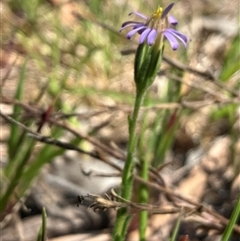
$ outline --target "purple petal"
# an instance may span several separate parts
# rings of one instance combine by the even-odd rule
[[[129,39],[137,32],[147,27],[145,26],[141,26],[141,27],[134,29],[129,32],[128,31],[127,38]]]
[[[173,29],[165,29],[174,36],[178,38],[183,44],[185,47],[186,49],[187,43],[187,37],[179,32]]]
[[[141,23],[131,23],[133,24],[129,23],[128,25],[124,26],[119,30],[120,32],[125,29],[129,27],[133,27],[135,29],[141,27],[141,26],[144,27],[145,25]]]
[[[154,42],[157,34],[157,30],[156,29],[152,29],[148,36],[148,44],[151,46]]]
[[[166,17],[168,13],[169,13],[172,8],[174,4],[175,3],[172,3],[168,5],[169,6],[165,8],[162,14],[161,18],[162,18]]]
[[[142,44],[146,39],[148,35],[151,30],[150,28],[146,28],[142,33],[140,39],[140,44]]]
[[[138,29],[138,33],[140,36],[143,32],[143,30],[144,32],[146,28],[147,30],[147,26],[142,24],[136,24],[133,29],[135,29],[141,27],[145,27],[143,28],[139,30]]]
[[[173,50],[177,50],[179,45],[177,40],[172,33],[166,30],[164,30],[163,33],[165,37],[166,37],[170,44]]]
[[[178,23],[177,19],[171,15],[169,16],[168,17],[168,22],[173,25],[177,25]]]
[[[146,27],[138,31],[138,34],[141,35],[146,28],[147,30],[147,26],[144,26]],[[138,27],[137,25],[135,28],[134,26],[134,29]],[[140,27],[140,26],[139,25],[139,27]]]
[[[128,14],[130,15],[134,14],[144,19],[145,20],[149,19],[148,18],[148,17],[141,13],[137,12],[132,12]]]
[[[124,27],[130,24],[143,24],[143,23],[136,21],[127,21],[123,23],[121,27]]]

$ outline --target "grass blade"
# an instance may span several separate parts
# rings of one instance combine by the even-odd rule
[[[180,225],[182,214],[182,208],[179,214],[179,217],[178,218],[175,226],[173,232],[172,237],[171,235],[170,241],[176,241],[177,236]]]
[[[8,142],[8,149],[9,161],[10,163],[17,152],[18,154],[18,142],[19,136],[21,132],[20,127],[16,125],[12,125],[11,127],[10,134]],[[26,75],[26,68],[27,60],[26,60],[23,65],[21,69],[20,74],[19,80],[17,88],[15,95],[15,99],[20,100],[22,99],[23,91],[24,87],[24,83]],[[15,105],[13,109],[13,118],[17,120],[18,118],[19,120],[19,114],[22,108],[18,105]]]
[[[39,231],[37,239],[37,241],[46,241],[47,237],[46,236],[46,230],[47,220],[47,216],[45,207],[43,207],[42,210],[42,224]]]
[[[232,213],[231,217],[227,226],[225,229],[221,240],[224,241],[228,241],[230,237],[233,230],[233,228],[237,220],[240,216],[240,196],[239,194],[238,200]]]

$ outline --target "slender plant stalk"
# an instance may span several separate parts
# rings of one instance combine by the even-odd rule
[[[182,217],[183,210],[182,207],[178,217],[177,221],[174,227],[173,232],[171,236],[170,241],[176,241],[176,240],[178,233]]]
[[[145,241],[146,239],[146,232],[148,217],[148,212],[146,211],[142,211],[140,212],[139,227],[139,231],[140,241]],[[148,177],[149,177],[148,173],[149,167],[149,162],[148,158],[147,158],[143,160],[141,167],[141,176],[144,180],[148,181]],[[149,198],[149,194],[148,189],[146,185],[142,184],[140,187],[140,202],[143,203],[147,203]]]
[[[142,126],[141,124],[142,129],[138,146],[138,154],[140,163],[139,174],[140,177],[147,182],[148,182],[149,178],[149,166],[151,161],[152,155],[152,147],[150,141],[147,137],[147,146],[148,150],[146,150],[146,132],[145,132],[148,125],[148,121],[149,119],[147,114],[146,113],[142,124]],[[146,232],[148,221],[148,212],[146,211],[141,211],[139,215],[139,233],[140,241],[145,241],[146,239]],[[149,188],[146,184],[141,183],[139,187],[139,197],[138,201],[141,203],[148,203],[149,197]]]
[[[129,140],[126,160],[122,176],[121,196],[125,199],[131,200],[131,196],[133,181],[134,163],[133,159],[137,141],[136,125],[140,107],[141,106],[144,95],[153,82],[160,68],[164,49],[164,38],[167,38],[174,51],[178,48],[177,40],[175,35],[178,34],[177,36],[186,47],[187,41],[187,37],[174,29],[168,28],[170,24],[177,24],[177,20],[169,20],[168,14],[174,4],[173,2],[163,10],[160,6],[157,9],[149,19],[143,15],[147,21],[142,23],[140,22],[136,22],[128,21],[122,24],[121,31],[126,28],[130,27],[133,29],[128,33],[127,37],[130,38],[137,32],[141,36],[139,45],[136,52],[134,64],[134,79],[137,92],[135,101],[134,110],[132,118],[129,117]],[[114,233],[114,241],[121,241],[125,240],[125,236],[130,218],[127,212],[127,208],[118,210],[118,213]],[[139,230],[141,238],[141,241],[145,241],[145,232],[147,225],[147,213],[142,212],[140,216],[141,220],[141,225],[144,225]],[[147,203],[148,195],[147,189],[142,186],[140,188],[140,196],[143,201]],[[148,164],[146,159],[143,162],[142,176],[146,181],[148,177]],[[152,26],[161,26],[161,32],[157,27],[156,29]],[[140,12],[136,14],[141,16]]]
[[[135,100],[134,109],[132,117],[133,118],[129,117],[129,139],[127,151],[127,156],[122,176],[121,195],[124,199],[130,200],[131,198],[132,187],[133,183],[134,161],[134,154],[137,142],[136,126],[139,112],[143,100],[144,94],[144,92],[137,92],[136,98]],[[116,223],[114,233],[114,241],[121,241],[125,240],[125,237],[128,225],[131,219],[128,215],[127,210],[126,208],[123,208],[118,211]]]
[[[42,223],[38,234],[37,241],[46,241],[47,239],[47,235],[46,233],[47,229],[46,231],[47,225],[47,216],[45,207],[43,207],[42,210]]]

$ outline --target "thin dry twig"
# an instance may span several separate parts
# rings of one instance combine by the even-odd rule
[[[217,98],[217,100],[221,102],[222,101],[226,101],[228,100],[229,102],[229,99],[225,97],[221,94],[211,88],[201,85],[195,82],[185,80],[177,76],[172,74],[169,74],[166,76],[173,80],[183,83],[191,87],[193,87],[197,89],[201,90]]]
[[[214,100],[192,101],[188,101],[184,100],[180,103],[161,103],[156,105],[150,106],[145,106],[141,107],[141,111],[152,110],[172,109],[185,108],[196,110],[203,107],[216,104],[217,105],[238,104],[239,102],[239,98],[235,98],[229,99],[230,98],[223,99],[221,95],[209,88],[199,86],[201,85],[191,83],[175,76],[170,76],[174,79],[178,81],[191,86],[192,87],[198,88],[204,91],[209,94],[216,96],[218,99]],[[106,113],[110,111],[122,111],[126,113],[131,113],[132,107],[124,105],[118,105],[114,106],[102,106],[103,110],[96,110],[89,113],[62,113],[56,112],[58,113],[52,112],[51,116],[57,119],[63,119],[70,118],[76,116],[82,119],[86,119],[98,115]],[[12,104],[21,106],[27,113],[34,117],[41,117],[43,111],[32,106],[24,103],[20,101],[14,99],[10,99],[4,96],[1,96],[0,103],[11,105]]]
[[[5,85],[5,83],[6,81],[10,75],[12,71],[15,66],[18,59],[18,55],[17,55],[11,64],[10,64],[8,69],[5,75],[6,76],[1,76],[1,84],[0,82],[1,88]]]
[[[152,214],[168,214],[179,213],[182,209],[187,216],[194,214],[200,215],[204,212],[208,211],[210,214],[216,218],[216,220],[211,222],[212,223],[206,222],[201,222],[209,227],[209,225],[213,228],[217,230],[222,230],[227,224],[229,220],[228,220],[207,207],[202,205],[194,207],[186,206],[177,207],[160,208],[159,206],[146,204],[137,203],[127,200],[116,194],[116,193],[112,188],[110,195],[105,193],[103,197],[98,195],[92,194],[88,194],[85,196],[78,196],[79,203],[82,203],[85,199],[92,201],[92,203],[89,207],[89,209],[93,209],[93,211],[103,211],[107,209],[112,209],[117,210],[121,208],[125,208],[129,209],[130,213],[133,213],[141,211],[146,211]],[[240,227],[235,224],[234,231],[240,234]]]
[[[181,209],[181,208],[172,207],[170,208],[161,208],[158,206],[146,204],[142,204],[129,201],[125,199],[124,199],[118,195],[116,193],[112,188],[111,191],[110,195],[109,195],[105,193],[104,197],[98,196],[100,195],[89,194],[86,196],[79,196],[78,199],[81,204],[85,199],[87,199],[93,201],[93,202],[89,207],[89,208],[94,210],[95,211],[102,211],[106,209],[112,209],[117,210],[121,208],[129,208],[131,213],[141,211],[147,211],[152,214],[166,214],[179,213]],[[115,201],[118,200],[120,201]]]
[[[141,183],[142,183],[161,192],[165,192],[164,193],[172,196],[192,205],[196,206],[197,210],[202,213],[202,212],[206,212],[215,217],[217,223],[219,223],[224,226],[228,226],[227,225],[229,222],[229,220],[218,213],[211,207],[208,206],[199,202],[192,197],[183,196],[182,194],[178,193],[167,187],[163,187],[155,183],[150,182],[146,181],[140,177],[139,176],[135,176],[134,178]],[[240,227],[239,225],[235,225],[234,227],[234,231],[239,234],[240,234]]]
[[[29,133],[29,137],[33,138],[38,141],[44,143],[56,146],[63,148],[67,150],[74,150],[80,153],[89,155],[90,156],[99,159],[99,155],[97,153],[93,152],[89,152],[82,149],[78,147],[67,142],[62,141],[52,138],[48,136],[44,136],[40,134],[37,132],[32,131],[32,130],[23,124],[17,121],[11,117],[7,115],[3,114],[0,110],[0,116],[8,122],[13,124],[17,125],[27,132]]]

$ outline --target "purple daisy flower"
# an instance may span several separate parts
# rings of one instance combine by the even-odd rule
[[[160,6],[155,13],[154,12],[150,18],[141,13],[137,12],[133,12],[128,15],[133,14],[143,19],[145,22],[135,21],[127,21],[123,23],[120,32],[125,29],[130,27],[133,29],[127,33],[127,38],[130,39],[137,32],[140,36],[139,44],[141,44],[146,41],[150,46],[153,45],[158,34],[163,34],[170,44],[173,50],[177,50],[179,46],[178,39],[182,42],[185,47],[187,46],[187,37],[183,34],[173,28],[169,28],[169,24],[174,26],[178,24],[178,22],[174,16],[168,15],[170,11],[174,4],[175,3],[171,3],[167,8],[163,10]]]

